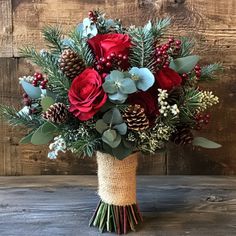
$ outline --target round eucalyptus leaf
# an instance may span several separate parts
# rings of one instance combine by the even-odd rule
[[[101,134],[110,127],[101,119],[97,121],[95,127],[97,131]]]
[[[123,123],[113,126],[114,129],[117,130],[120,135],[125,135],[127,132],[127,127],[126,123]]]

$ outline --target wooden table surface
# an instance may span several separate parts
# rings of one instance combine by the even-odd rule
[[[227,236],[236,235],[236,177],[204,176],[138,176],[137,196],[144,219],[144,224],[135,232],[128,235],[153,236],[176,236],[180,235],[193,236]],[[96,194],[97,182],[96,176],[29,176],[25,177],[0,177],[0,236],[89,236],[100,235],[95,228],[88,228],[88,222],[98,200],[98,196]]]

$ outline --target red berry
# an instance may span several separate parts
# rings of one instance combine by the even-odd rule
[[[195,71],[196,76],[197,78],[201,77],[201,71]]]
[[[110,55],[111,58],[114,58],[115,57],[115,53],[113,51]]]
[[[100,65],[98,65],[96,66],[97,70],[102,70],[104,68]]]
[[[196,65],[194,69],[196,70],[194,71],[198,71],[202,69],[201,68],[199,65]]]
[[[110,68],[112,65],[110,62],[107,62],[106,65],[106,67]]]
[[[204,121],[205,124],[208,124],[209,122],[208,118],[207,120],[206,118]]]
[[[166,54],[162,56],[165,58],[166,60],[169,56]]]
[[[123,60],[127,60],[128,59],[127,55],[124,55],[123,58]]]
[[[106,63],[107,60],[103,57],[101,59],[100,57],[100,61],[103,63]]]
[[[38,73],[38,75],[36,77],[37,80],[42,80],[43,78],[42,74],[40,73]]]
[[[168,61],[166,61],[164,65],[169,66],[170,62]]]
[[[163,65],[163,68],[166,69],[169,67],[167,65]]]
[[[120,59],[122,59],[123,55],[121,54],[119,54],[118,57]]]
[[[174,38],[172,37],[170,37],[168,41],[171,45],[174,41]]]
[[[178,45],[175,47],[175,51],[176,49],[177,51],[181,49],[181,47],[182,46]]]
[[[162,59],[161,58],[157,58],[157,62],[158,64],[162,63]]]
[[[186,79],[187,77],[188,79],[188,74],[187,73],[183,73],[182,76],[182,77]]]
[[[94,15],[93,11],[89,11],[88,14],[89,17],[93,17]]]
[[[107,56],[106,58],[107,60],[111,60],[111,56]]]
[[[163,54],[162,53],[159,49],[156,54],[159,56]]]
[[[205,117],[206,119],[210,119],[210,114],[206,114]]]
[[[180,46],[182,42],[180,40],[176,40],[175,43],[177,46]]]
[[[39,73],[37,72],[35,72],[34,75],[35,79]]]

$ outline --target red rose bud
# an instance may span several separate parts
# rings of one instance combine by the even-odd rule
[[[163,68],[157,72],[155,77],[158,87],[162,89],[168,90],[168,91],[175,87],[180,86],[182,81],[182,79],[180,75],[176,72],[173,70],[169,68]]]
[[[69,111],[73,113],[75,117],[76,117],[82,121],[85,121],[90,119],[97,113],[107,100],[107,95],[104,91],[102,87],[102,79],[96,70],[89,68],[87,68],[79,75],[74,79],[71,85],[68,95],[70,106]]]

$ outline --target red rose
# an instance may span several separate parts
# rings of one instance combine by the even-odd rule
[[[107,99],[107,95],[102,88],[102,79],[98,73],[98,72],[91,68],[87,68],[79,75],[74,79],[70,88],[68,95],[70,103],[70,107],[69,111],[73,113],[77,118],[83,121],[88,120],[93,117],[95,113],[97,113],[102,106],[103,106]]]
[[[182,81],[182,79],[180,75],[176,72],[173,70],[169,68],[163,68],[157,72],[156,76],[155,76],[157,84],[159,88],[164,89],[169,91],[170,90],[174,87],[176,87],[180,85]]]
[[[99,34],[95,36],[88,40],[88,43],[92,49],[95,55],[99,59],[103,57],[105,58],[111,54],[112,52],[116,55],[122,54],[124,57],[124,55],[128,55],[131,44],[129,36],[125,34]]]
[[[149,92],[145,92],[141,91],[140,92],[134,93],[128,96],[128,104],[135,105],[133,104],[137,104],[144,108],[146,114],[151,124],[155,121],[156,117],[159,113],[158,104],[157,106],[157,101]]]

